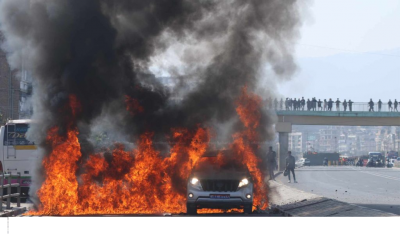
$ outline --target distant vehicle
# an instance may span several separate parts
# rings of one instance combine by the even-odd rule
[[[389,159],[386,166],[388,168],[392,168],[394,165],[394,159]]]
[[[384,167],[385,165],[385,157],[381,154],[383,153],[377,152],[369,152],[368,155],[369,156],[368,161],[366,166],[369,167]]]
[[[295,165],[296,167],[300,167],[304,166],[305,158],[303,158],[299,159],[298,161],[296,161]]]
[[[311,166],[311,161],[310,160],[306,158],[304,162],[304,166]]]
[[[387,157],[391,159],[395,159],[399,157],[398,152],[396,151],[390,151],[387,153]]]
[[[400,161],[400,157],[399,158],[398,156],[397,161]]]

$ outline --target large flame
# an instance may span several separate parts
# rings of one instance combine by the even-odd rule
[[[186,211],[186,184],[191,171],[207,150],[211,130],[199,127],[194,132],[187,129],[172,129],[171,138],[171,148],[169,157],[162,157],[159,152],[154,149],[151,132],[143,134],[137,142],[137,148],[132,151],[125,150],[123,145],[117,144],[110,150],[83,158],[78,138],[79,131],[72,124],[67,127],[67,135],[59,134],[59,128],[55,127],[49,130],[47,138],[47,143],[52,152],[44,158],[42,163],[45,170],[45,180],[37,193],[40,203],[37,210],[29,212],[30,215],[74,215],[97,214],[137,214],[180,213]],[[260,167],[260,160],[256,155],[258,144],[252,144],[258,141],[257,128],[259,124],[261,100],[257,95],[247,93],[247,88],[243,88],[242,96],[237,100],[237,113],[244,126],[243,130],[234,134],[232,143],[229,147],[235,152],[233,159],[237,162],[247,167],[251,174],[255,183],[254,203],[264,209],[268,206],[267,198],[267,190],[263,182],[264,175]],[[127,109],[132,114],[140,114],[143,110],[136,100],[126,97]],[[74,118],[79,111],[80,106],[76,97],[71,95],[69,105]],[[218,164],[226,163],[220,154],[214,161]],[[220,212],[207,209],[202,212]]]

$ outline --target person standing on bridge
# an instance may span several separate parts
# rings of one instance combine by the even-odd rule
[[[318,110],[321,111],[322,111],[322,102],[319,98],[318,105]]]
[[[274,98],[274,107],[276,111],[278,108],[278,102],[277,98]]]
[[[349,108],[350,113],[352,110],[352,105],[353,103],[350,98],[348,102]]]
[[[288,109],[288,98],[286,98],[285,103],[285,108],[287,112]]]
[[[394,105],[394,111],[398,112],[397,108],[398,104],[397,100],[395,98]]]
[[[302,111],[304,111],[305,104],[306,102],[304,98],[305,97],[302,97],[301,102]]]
[[[273,108],[273,102],[272,97],[269,97],[268,100],[268,104],[269,110],[272,110]]]
[[[328,111],[332,111],[333,102],[331,98],[330,98],[328,102]]]
[[[317,101],[315,97],[314,97],[312,101],[313,105],[313,111],[316,111],[317,105]]]
[[[293,176],[294,182],[295,183],[297,183],[295,176],[295,171],[294,173],[295,165],[295,160],[294,156],[291,155],[291,151],[288,151],[288,156],[286,158],[286,171],[287,169],[289,173],[288,174],[288,183],[291,183],[290,173],[291,171]]]
[[[340,111],[340,105],[341,101],[340,103],[339,98],[337,98],[336,105],[336,110],[339,111]]]
[[[392,102],[389,98],[388,106],[388,110],[391,111],[392,111]]]
[[[378,111],[380,112],[381,111],[382,103],[382,102],[379,98],[378,105]]]
[[[369,102],[368,101],[369,107],[369,112],[372,112],[370,111],[374,112],[374,103],[371,98]]]
[[[280,110],[283,110],[283,98],[281,98],[280,101]]]
[[[327,111],[327,101],[328,100],[324,99],[324,109],[322,110]]]
[[[271,145],[269,148],[269,151],[267,155],[267,162],[268,166],[269,180],[275,180],[274,171],[276,167],[277,163],[276,156],[276,152],[274,151],[273,150]]]
[[[308,98],[307,103],[307,111],[310,111],[311,106],[311,102]]]
[[[345,98],[343,103],[344,111],[346,111],[347,107],[347,103]]]

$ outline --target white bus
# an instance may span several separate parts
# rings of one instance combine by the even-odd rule
[[[31,122],[31,120],[23,120],[10,120],[3,126],[1,126],[0,133],[0,171],[8,174],[11,173],[12,175],[11,183],[17,183],[17,173],[21,173],[21,198],[27,197],[28,194],[34,167],[38,159],[37,148],[34,142],[28,141],[25,136]]]

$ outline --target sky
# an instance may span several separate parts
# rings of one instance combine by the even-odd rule
[[[400,0],[315,0],[310,2],[308,9],[304,15],[304,23],[301,29],[301,38],[296,44],[296,60],[300,69],[291,81],[281,83],[278,87],[279,93],[285,97],[306,97],[350,99],[361,102],[369,101],[370,97],[374,100],[380,98],[384,100],[400,98]]]

